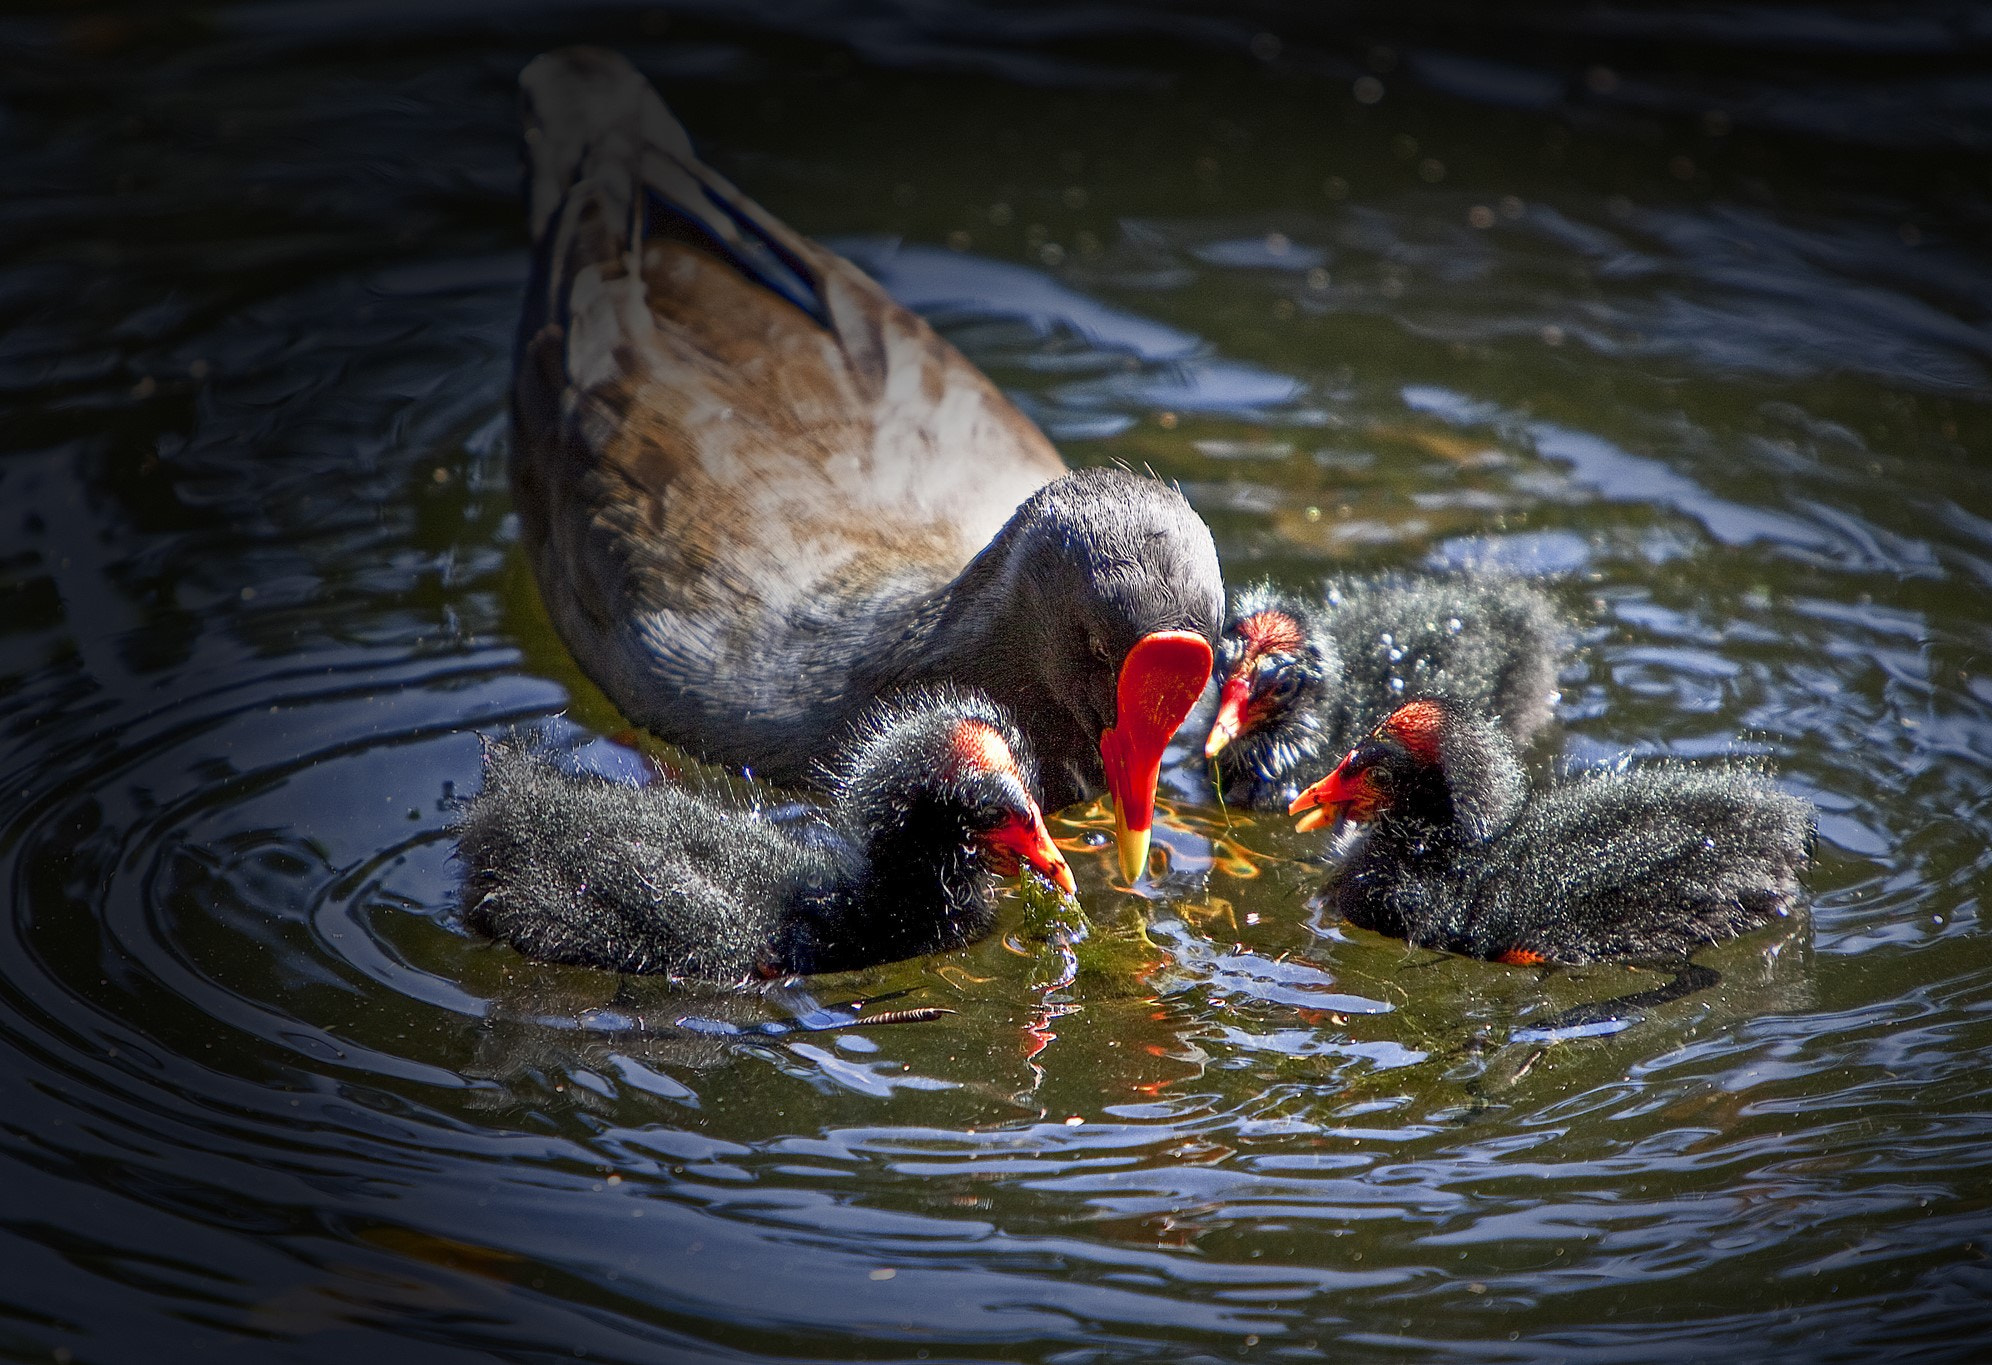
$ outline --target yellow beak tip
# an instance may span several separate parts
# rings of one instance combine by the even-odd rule
[[[1117,830],[1119,862],[1124,880],[1131,886],[1136,884],[1146,869],[1152,833],[1147,830],[1130,830],[1123,827]]]

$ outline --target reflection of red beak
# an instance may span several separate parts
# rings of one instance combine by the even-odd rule
[[[1344,759],[1333,772],[1300,793],[1290,804],[1289,813],[1300,817],[1296,822],[1296,830],[1305,832],[1323,827],[1346,813],[1351,818],[1359,820],[1366,818],[1366,792],[1359,780],[1347,773],[1354,754]]]
[[[1028,812],[1014,815],[1002,825],[982,836],[985,842],[1023,860],[1050,879],[1067,895],[1076,895],[1076,884],[1071,870],[1053,841],[1037,808],[1033,805]]]
[[[1242,671],[1228,678],[1221,687],[1219,706],[1205,745],[1205,758],[1214,758],[1245,730],[1245,716],[1250,697],[1250,678]]]
[[[1146,867],[1155,793],[1163,751],[1209,680],[1214,655],[1209,643],[1193,631],[1171,630],[1151,633],[1137,642],[1125,658],[1118,679],[1116,724],[1100,736],[1100,748],[1115,816],[1120,863],[1125,880],[1132,886]]]

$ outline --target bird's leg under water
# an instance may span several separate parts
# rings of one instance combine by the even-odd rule
[[[774,1037],[796,1032],[823,1032],[894,1024],[926,1022],[957,1013],[950,1007],[928,1006],[884,1011],[870,1015],[860,1015],[866,1007],[912,994],[915,988],[906,988],[826,1006],[818,1003],[810,994],[790,982],[776,982],[764,988],[762,995],[789,1012],[789,1018],[768,1020],[742,1026],[727,1021],[688,1015],[674,1021],[678,1026],[696,1033],[764,1037]]]
[[[1516,1040],[1615,1033],[1638,1022],[1645,1010],[1675,1001],[1719,984],[1722,976],[1714,969],[1683,961],[1651,965],[1674,971],[1672,979],[1658,987],[1572,1007],[1514,1034]]]

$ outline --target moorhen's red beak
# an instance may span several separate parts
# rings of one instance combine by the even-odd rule
[[[1118,677],[1116,725],[1101,734],[1100,747],[1115,818],[1120,865],[1126,882],[1134,885],[1145,868],[1151,833],[1155,791],[1163,752],[1207,683],[1215,655],[1205,638],[1191,631],[1171,630],[1146,634],[1127,654]]]
[[[1347,773],[1354,755],[1350,755],[1330,774],[1301,792],[1289,805],[1289,814],[1298,815],[1296,830],[1302,832],[1314,830],[1330,824],[1364,795],[1358,780]]]
[[[1204,751],[1207,759],[1214,758],[1245,729],[1245,716],[1250,697],[1250,678],[1242,671],[1228,678],[1222,685],[1218,710],[1207,738]]]
[[[1011,853],[1042,873],[1069,896],[1076,895],[1076,883],[1070,868],[1052,839],[1039,811],[1033,806],[1028,813],[1014,814],[1006,823],[982,836],[988,843]]]

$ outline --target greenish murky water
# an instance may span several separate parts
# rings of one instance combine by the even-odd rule
[[[994,11],[862,5],[705,12],[264,3],[172,11],[62,6],[11,17],[1,126],[15,191],[1,204],[0,861],[10,909],[0,953],[0,1357],[73,1360],[1248,1359],[1967,1358],[1992,1340],[1992,935],[1981,919],[1992,789],[1992,275],[1986,166],[1992,87],[1976,12],[1590,10],[1557,22],[1116,9]],[[1317,843],[1212,804],[1183,746],[1147,896],[1114,891],[1099,811],[1061,819],[1088,912],[1084,933],[1009,909],[1002,932],[966,950],[748,1000],[523,963],[456,925],[448,802],[477,779],[478,731],[541,724],[613,770],[620,721],[559,651],[517,552],[504,475],[510,337],[524,270],[511,80],[535,50],[582,36],[621,45],[657,78],[710,160],[802,229],[834,240],[998,377],[1078,464],[1121,460],[1179,481],[1215,530],[1228,578],[1491,562],[1536,574],[1582,626],[1540,770],[1640,754],[1763,754],[1822,812],[1809,915],[1704,955],[1721,984],[1595,1030],[1544,1027],[1566,1009],[1660,986],[1652,972],[1513,968],[1407,951],[1322,910]],[[843,1029],[817,1007],[888,993],[955,1014],[896,1028]]]

